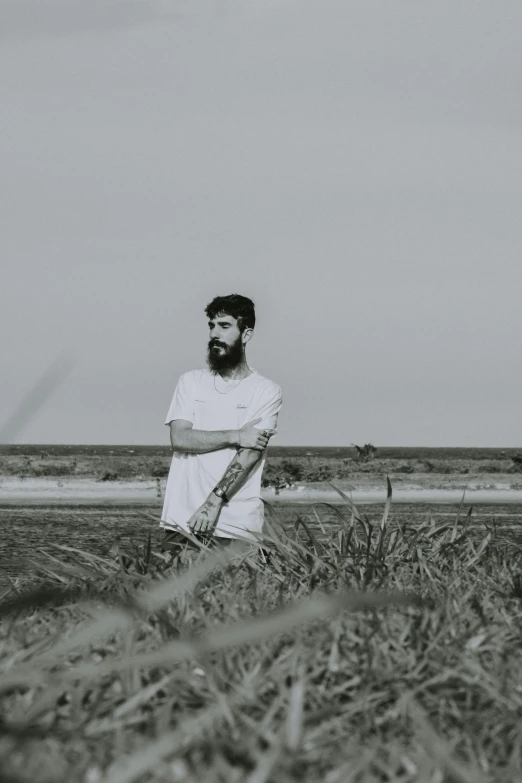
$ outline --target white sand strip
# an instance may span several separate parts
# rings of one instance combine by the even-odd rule
[[[139,503],[162,504],[166,481],[124,481],[103,482],[92,479],[64,479],[0,477],[0,504],[17,503]],[[461,479],[462,486],[443,489],[412,484],[393,488],[393,503],[453,504],[461,502],[466,482]],[[263,489],[262,496],[266,501],[293,503],[327,502],[332,503],[343,503],[342,498],[333,489],[323,486],[301,484],[297,487],[281,489],[277,494],[273,488]],[[464,503],[469,504],[522,504],[522,490],[499,482],[494,486],[480,486],[476,480],[465,492]],[[347,482],[339,481],[335,484],[342,488],[356,505],[383,504],[386,499],[386,486],[368,486],[351,491],[345,486]],[[445,477],[440,477],[440,483],[445,484]]]

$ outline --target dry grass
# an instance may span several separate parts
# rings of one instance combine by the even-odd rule
[[[478,536],[463,508],[451,525],[425,524],[414,529],[392,519],[391,488],[383,517],[372,525],[346,498],[342,507],[310,506],[292,527],[282,528],[273,509],[266,509],[271,522],[271,560],[267,563],[255,549],[237,554],[204,551],[175,561],[146,547],[111,559],[57,547],[40,561],[31,580],[15,585],[0,601],[0,764],[2,781],[121,783],[132,781],[217,781],[254,783],[398,781],[519,781],[521,777],[522,653],[521,548],[485,528]]]
[[[268,486],[283,486],[287,484],[349,479],[358,476],[374,476],[380,479],[388,475],[414,474],[418,476],[454,475],[481,476],[496,474],[517,479],[522,471],[522,458],[514,453],[486,456],[487,451],[479,450],[466,456],[423,456],[423,450],[419,449],[406,457],[401,455],[401,448],[392,456],[379,449],[374,459],[357,459],[355,448],[352,456],[287,455],[281,456],[269,450],[263,474],[263,485]],[[141,446],[126,451],[121,448],[114,454],[107,448],[98,450],[82,447],[72,448],[65,453],[58,448],[49,452],[35,447],[27,447],[27,453],[0,445],[0,475],[24,478],[87,478],[108,481],[166,479],[172,459],[169,449],[160,447],[146,451]]]

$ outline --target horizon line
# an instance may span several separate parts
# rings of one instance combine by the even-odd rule
[[[107,448],[130,449],[149,448],[171,448],[169,443],[88,443],[76,442],[72,443],[16,442],[8,443],[0,443],[0,448],[7,447],[47,447],[52,448],[58,447]],[[371,444],[377,449],[486,449],[522,451],[521,446],[510,446],[504,445],[498,446],[484,445],[480,446],[462,445],[379,445]],[[357,448],[354,444],[315,445],[285,444],[269,444],[267,449],[277,448],[320,449],[338,449]]]

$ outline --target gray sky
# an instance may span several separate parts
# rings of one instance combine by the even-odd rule
[[[282,385],[284,396],[278,445],[346,445],[370,441],[378,445],[520,446],[522,294],[522,77],[520,0],[497,3],[316,0],[0,0],[0,68],[2,75],[0,356],[2,372],[0,415],[4,420],[62,349],[73,351],[77,362],[72,373],[17,438],[20,442],[167,443],[164,419],[179,374],[204,365],[207,331],[204,307],[214,296],[237,292],[255,299],[259,324],[249,349],[249,364]]]

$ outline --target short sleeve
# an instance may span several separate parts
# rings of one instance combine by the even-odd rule
[[[273,437],[277,434],[277,428],[278,416],[282,406],[282,388],[274,384],[270,389],[261,396],[258,406],[252,416],[252,421],[261,417],[261,421],[254,425],[256,429],[270,429],[274,430]]]
[[[195,419],[194,402],[194,396],[192,390],[193,383],[190,373],[186,373],[179,378],[166,419],[165,424],[169,425],[173,420],[180,419],[194,423]]]

